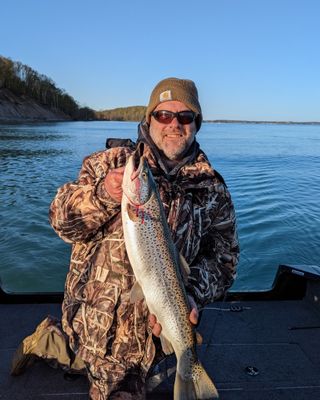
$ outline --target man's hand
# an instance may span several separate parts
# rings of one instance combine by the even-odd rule
[[[121,168],[116,168],[109,171],[105,178],[104,182],[105,188],[109,195],[116,201],[120,203],[122,198],[122,183],[124,171],[125,167],[119,167]]]
[[[189,316],[190,321],[193,325],[197,325],[199,315],[197,306],[192,296],[188,295],[189,303],[191,307],[191,312]],[[152,330],[152,334],[155,336],[159,337],[161,333],[162,329],[161,324],[158,323],[155,315],[150,313],[149,318],[149,325]]]
[[[193,325],[197,325],[198,321],[199,315],[198,309],[195,301],[193,297],[189,295],[188,294],[189,303],[191,308],[191,312],[189,318],[190,321]]]

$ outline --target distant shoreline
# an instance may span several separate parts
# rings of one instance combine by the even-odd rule
[[[220,123],[245,124],[267,124],[296,125],[320,125],[320,121],[310,121],[305,122],[293,121],[260,121],[240,120],[203,120],[203,122],[210,123]]]
[[[66,114],[63,110],[44,104],[27,95],[16,94],[8,88],[1,87],[0,81],[0,125],[9,124],[17,124],[48,123],[80,121],[104,121],[127,122],[135,122],[139,123],[142,119],[146,112],[146,106],[132,106],[116,108],[108,110],[97,111],[86,107],[82,108],[78,108],[77,115]],[[312,125],[316,126],[320,125],[320,121],[289,121],[247,120],[223,119],[206,119],[202,122],[213,124],[262,124],[285,125]]]
[[[123,120],[106,120],[102,119],[82,120],[77,120],[49,119],[24,118],[16,119],[6,119],[0,117],[0,125],[15,124],[22,124],[45,123],[70,122],[80,122],[78,121],[87,122],[99,121],[104,122],[134,122],[138,123],[141,121]],[[217,124],[222,124],[220,123],[229,124],[263,124],[286,125],[320,125],[320,122],[316,121],[305,122],[293,121],[261,121],[239,120],[203,120],[204,123]]]

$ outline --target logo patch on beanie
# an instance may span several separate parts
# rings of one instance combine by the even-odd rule
[[[172,100],[172,97],[171,90],[167,90],[165,91],[161,93],[160,93],[159,97],[159,101],[161,102],[170,101]]]

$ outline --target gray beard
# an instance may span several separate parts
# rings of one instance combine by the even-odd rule
[[[188,148],[185,148],[181,151],[177,150],[169,153],[168,152],[164,150],[160,150],[166,157],[168,160],[173,161],[180,161],[186,153],[188,150]]]

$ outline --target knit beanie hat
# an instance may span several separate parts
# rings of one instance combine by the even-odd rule
[[[198,92],[194,82],[191,80],[186,79],[170,78],[166,78],[158,83],[153,90],[150,97],[149,103],[146,110],[146,120],[149,125],[150,123],[151,113],[160,103],[168,101],[179,101],[185,104],[189,109],[193,111],[197,114],[196,120],[197,131],[200,129],[202,121],[202,113],[200,104],[198,98]]]

